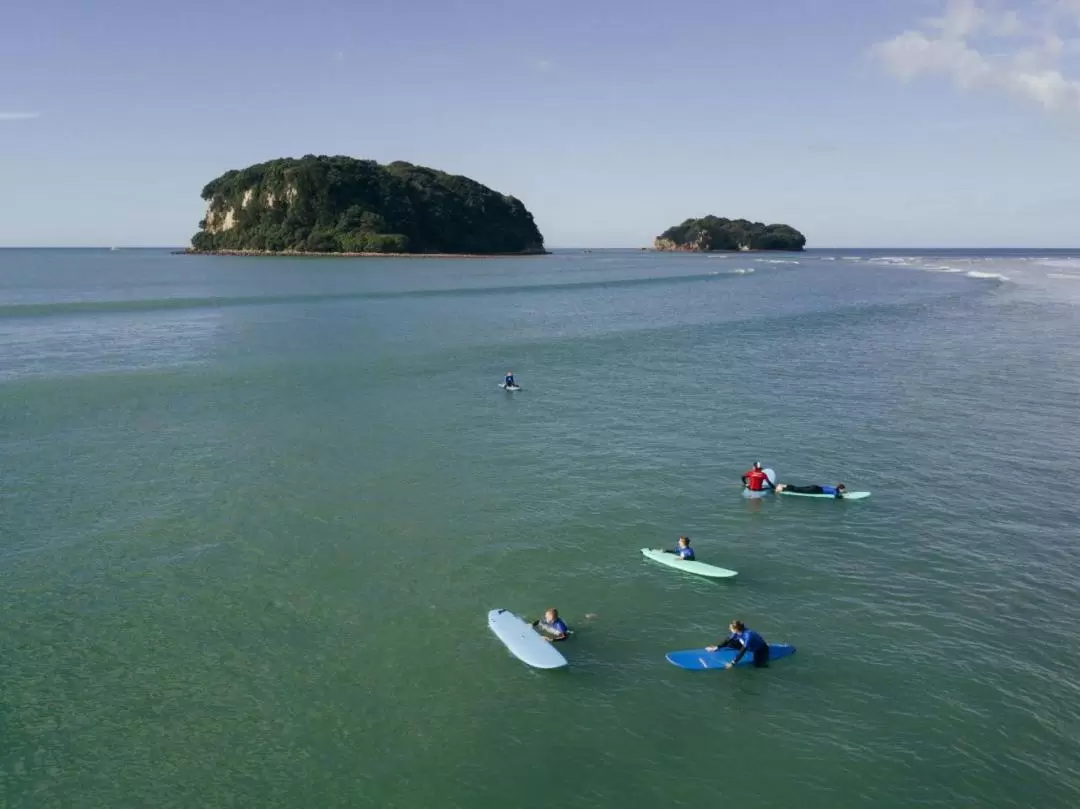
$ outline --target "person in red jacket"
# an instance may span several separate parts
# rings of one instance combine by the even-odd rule
[[[767,490],[773,488],[773,485],[762,469],[760,462],[755,462],[751,470],[748,470],[742,477],[743,484],[748,490],[757,492]]]

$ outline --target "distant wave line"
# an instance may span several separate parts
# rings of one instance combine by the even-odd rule
[[[242,296],[186,297],[151,299],[83,301],[0,305],[0,317],[25,318],[86,314],[99,314],[197,309],[212,309],[248,306],[265,306],[304,303],[330,303],[338,301],[438,297],[458,297],[511,294],[597,288],[608,288],[700,282],[726,278],[734,278],[746,273],[735,270],[682,275],[593,281],[436,289],[296,294],[272,296]]]

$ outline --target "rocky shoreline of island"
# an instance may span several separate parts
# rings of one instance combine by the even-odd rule
[[[550,255],[550,251],[545,250],[523,251],[504,253],[440,253],[374,252],[337,252],[297,251],[290,250],[280,251],[273,251],[249,249],[225,249],[203,250],[189,248],[172,252],[173,255],[210,256],[305,258],[386,258],[409,259],[486,259],[528,257]]]

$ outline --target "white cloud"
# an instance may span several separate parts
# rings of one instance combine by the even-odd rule
[[[1076,30],[1080,25],[1080,0],[1052,0],[1033,4],[1023,11],[1009,8],[993,0],[947,0],[941,16],[925,20],[919,26],[873,46],[871,52],[890,73],[907,82],[923,76],[945,77],[961,90],[980,89],[1004,92],[1051,112],[1080,112],[1080,79],[1069,75],[1067,58],[1077,50]]]
[[[533,66],[536,71],[543,73],[551,73],[554,67],[551,61],[544,59],[534,61]]]
[[[41,114],[37,112],[10,112],[0,111],[0,121],[10,121],[29,120],[39,118]]]

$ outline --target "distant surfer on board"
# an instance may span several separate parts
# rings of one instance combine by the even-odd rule
[[[543,618],[536,621],[532,622],[533,627],[539,629],[543,637],[547,640],[553,642],[565,640],[569,634],[569,629],[559,616],[557,609],[550,608],[545,611]]]
[[[822,485],[815,485],[799,486],[788,484],[777,484],[775,488],[777,492],[785,492],[803,494],[818,494],[831,495],[838,499],[842,499],[846,492],[846,488],[843,483],[839,483],[834,486]]]
[[[760,462],[755,462],[752,468],[742,475],[743,486],[750,491],[759,492],[774,488],[768,477],[763,470]]]
[[[690,546],[690,539],[686,536],[679,536],[676,548],[672,550],[664,549],[663,553],[669,553],[674,554],[686,561],[695,561],[695,555],[694,551]]]
[[[504,382],[504,386],[507,388],[515,387],[516,385],[512,371],[508,371],[505,376]]]
[[[755,631],[746,627],[742,621],[734,619],[729,626],[730,636],[718,645],[705,647],[707,652],[714,652],[722,648],[735,648],[740,650],[733,660],[726,664],[725,668],[730,668],[737,664],[748,652],[752,655],[753,665],[758,668],[767,666],[769,655],[769,647],[763,637]]]

